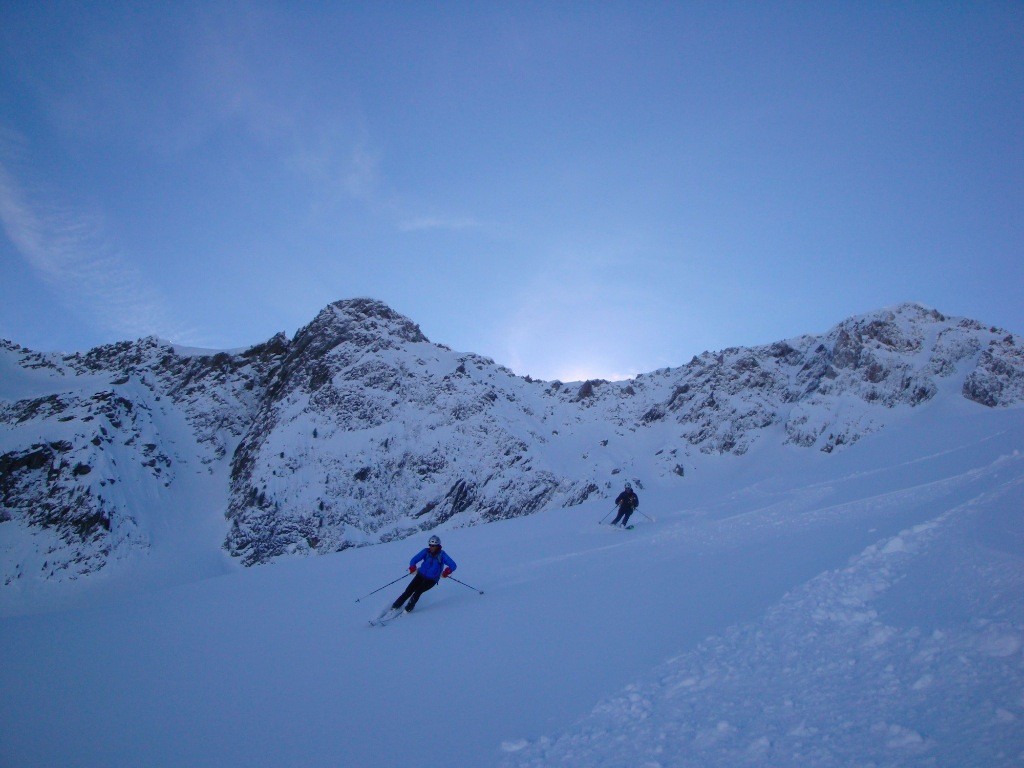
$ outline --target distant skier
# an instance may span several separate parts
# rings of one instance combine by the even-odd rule
[[[431,536],[428,543],[428,547],[420,551],[410,560],[409,571],[415,575],[403,593],[391,606],[391,610],[398,611],[405,603],[405,611],[409,612],[413,610],[421,595],[438,584],[440,578],[446,578],[457,569],[457,564],[442,549],[439,537]]]
[[[621,519],[623,527],[627,527],[629,519],[633,512],[639,506],[639,500],[630,483],[626,482],[624,490],[618,496],[614,501],[618,506],[618,513],[616,517],[612,522],[613,526],[619,523]]]

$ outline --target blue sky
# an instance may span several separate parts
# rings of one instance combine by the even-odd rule
[[[531,3],[47,3],[0,3],[0,336],[36,349],[69,351],[152,334],[189,346],[236,349],[303,326],[332,300],[370,295],[414,319],[432,341],[486,356],[534,378],[621,377],[683,363],[704,350],[757,344],[826,329],[845,317],[910,300],[1024,334],[1024,227],[1024,6],[1019,3]]]

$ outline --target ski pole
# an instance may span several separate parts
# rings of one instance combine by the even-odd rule
[[[599,521],[599,525],[603,523],[612,512],[616,511],[617,510],[613,509],[603,517]]]
[[[483,591],[478,589],[459,580],[451,576],[446,577],[450,580],[460,584],[471,589],[478,591],[479,594],[483,595],[484,593]]]
[[[652,522],[656,522],[655,520],[645,513],[641,511],[640,514],[644,515],[646,518]]]
[[[407,577],[410,573],[407,573],[391,582],[390,582],[368,594],[356,599],[355,602],[357,603],[366,598],[390,586]]]

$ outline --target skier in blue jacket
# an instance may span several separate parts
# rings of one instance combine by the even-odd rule
[[[446,578],[457,569],[457,564],[442,549],[440,539],[436,536],[431,536],[428,543],[428,547],[420,551],[410,560],[409,572],[416,574],[403,593],[392,605],[392,610],[398,610],[405,604],[405,612],[412,611],[421,595],[438,584],[440,578]]]

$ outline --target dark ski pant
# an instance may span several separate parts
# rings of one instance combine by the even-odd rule
[[[399,609],[408,600],[408,604],[405,610],[412,610],[423,593],[436,586],[437,582],[424,577],[418,571],[401,596],[392,605],[392,609]]]
[[[611,524],[614,525],[618,524],[621,518],[623,527],[627,526],[628,521],[634,510],[628,506],[624,506],[618,510],[618,514]]]

